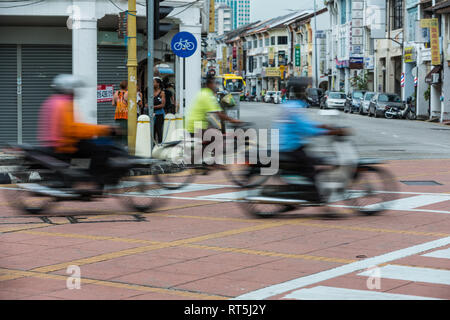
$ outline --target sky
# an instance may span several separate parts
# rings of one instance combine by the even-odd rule
[[[290,11],[286,9],[290,9],[296,10],[303,9],[313,9],[313,0],[251,0],[250,8],[250,17],[251,22],[259,20],[263,20],[279,16],[288,14]],[[323,0],[317,0],[317,5],[319,8],[319,5],[323,6]]]

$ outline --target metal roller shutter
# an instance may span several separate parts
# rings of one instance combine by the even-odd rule
[[[22,74],[23,106],[22,110],[23,124],[23,142],[32,143],[36,141],[36,133],[39,111],[42,104],[45,100],[52,92],[50,85],[55,76],[62,73],[72,74],[72,48],[69,46],[40,46],[22,45]]]
[[[128,76],[127,66],[126,68],[127,60],[127,52],[125,47],[111,46],[100,46],[98,49],[98,61],[97,65],[98,71],[97,70],[98,75],[97,84],[114,84],[114,90],[119,90],[119,83],[123,80],[127,80]],[[97,103],[97,120],[99,124],[107,124],[111,125],[114,124],[114,116],[115,110],[111,103],[112,102]]]
[[[17,142],[17,65],[17,46],[13,45],[0,45],[0,110],[1,114],[0,119],[0,145],[10,142]]]

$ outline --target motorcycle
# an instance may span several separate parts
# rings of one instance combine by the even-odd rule
[[[159,160],[128,156],[125,150],[120,147],[111,145],[111,157],[108,157],[101,175],[89,169],[89,159],[62,159],[57,155],[45,148],[23,144],[21,145],[10,145],[10,152],[15,153],[20,164],[12,175],[19,178],[15,192],[8,192],[10,199],[9,203],[14,208],[29,214],[39,214],[49,209],[53,203],[63,201],[93,201],[110,196],[116,196],[128,209],[146,212],[161,204],[155,185],[143,177],[135,177],[136,172],[145,169],[153,171],[153,167],[160,168],[163,161]]]
[[[385,115],[386,118],[389,119],[397,118],[402,119],[416,120],[417,117],[415,107],[412,105],[410,97],[408,100],[404,102],[403,110],[398,107],[391,107],[386,110]]]
[[[386,170],[378,166],[381,162],[369,159],[360,159],[352,142],[345,136],[333,136],[331,144],[332,155],[327,157],[320,157],[314,158],[316,174],[314,179],[305,178],[298,170],[298,160],[282,154],[279,159],[280,168],[277,174],[271,178],[272,182],[268,184],[253,185],[248,189],[245,197],[239,203],[247,214],[258,217],[271,217],[304,207],[322,207],[345,208],[364,215],[374,215],[387,210],[386,202],[397,199],[395,178]],[[256,165],[250,165],[240,173],[250,180],[256,181],[255,176],[261,175],[260,166]]]

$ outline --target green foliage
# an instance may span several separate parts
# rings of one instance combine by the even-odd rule
[[[427,101],[429,101],[431,92],[430,89],[430,85],[428,88],[424,93],[424,99]]]
[[[368,76],[367,72],[363,71],[360,75],[356,75],[356,76],[350,79],[352,86],[358,90],[368,90]]]

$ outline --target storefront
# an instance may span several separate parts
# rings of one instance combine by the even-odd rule
[[[0,121],[0,143],[35,143],[39,116],[40,106],[53,92],[50,85],[54,77],[59,74],[72,74],[72,46],[67,44],[57,45],[1,44],[0,49],[0,99],[2,103],[0,109],[1,114]],[[127,72],[126,61],[127,55],[125,46],[103,46],[99,45],[97,51],[97,85],[113,85],[117,91],[120,81],[127,79]],[[114,109],[111,104],[111,99],[97,104],[97,122],[103,124],[114,124]]]

